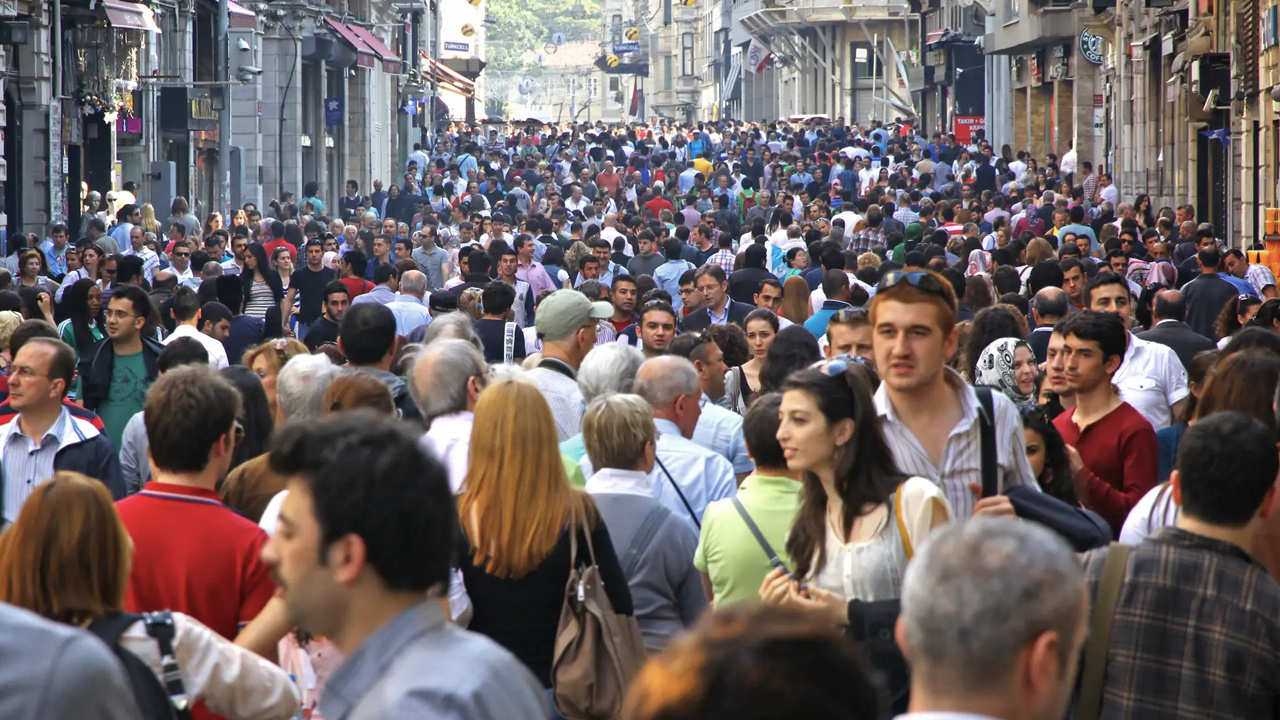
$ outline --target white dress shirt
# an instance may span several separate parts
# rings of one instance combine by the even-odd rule
[[[216,370],[228,367],[229,363],[227,353],[222,343],[197,330],[195,326],[183,324],[178,324],[173,332],[163,340],[163,344],[167,345],[180,337],[191,337],[198,341],[206,350],[208,354],[210,367]]]
[[[702,410],[693,434],[692,441],[725,457],[732,465],[735,473],[740,474],[753,472],[755,467],[747,452],[743,434],[743,416],[710,402],[709,397],[704,393],[699,401]]]
[[[598,471],[587,479],[584,488],[589,494],[609,493],[638,495],[646,497],[654,497],[653,486],[649,475],[640,471],[605,468]]]
[[[1187,374],[1175,352],[1167,346],[1141,339],[1130,333],[1128,346],[1119,370],[1113,376],[1112,383],[1119,388],[1121,400],[1125,401],[1151,422],[1156,430],[1169,426],[1173,419],[1171,407],[1189,394]]]
[[[421,440],[421,445],[444,464],[449,474],[450,487],[454,494],[462,492],[469,465],[469,448],[474,418],[474,413],[465,411],[435,417]]]

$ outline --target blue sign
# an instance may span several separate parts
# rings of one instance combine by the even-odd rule
[[[418,114],[418,105],[417,101],[413,100],[409,100],[403,108],[402,108],[405,113],[412,116]]]
[[[639,42],[622,42],[614,45],[613,49],[615,54],[638,52],[639,48]]]
[[[340,98],[324,98],[324,104],[325,126],[341,126],[344,124],[343,119],[343,100]]]
[[[470,52],[470,45],[466,42],[449,42],[447,41],[442,44],[445,51],[462,52]]]

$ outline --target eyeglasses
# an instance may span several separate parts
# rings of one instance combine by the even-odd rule
[[[175,252],[172,256],[179,257],[190,257],[192,253],[188,252]]]
[[[105,316],[110,319],[118,319],[122,320],[130,318],[136,318],[141,316],[121,310],[113,310],[109,309],[105,311]]]
[[[894,270],[884,275],[877,285],[877,292],[881,292],[897,286],[905,282],[911,286],[931,294],[946,297],[946,293],[941,283],[936,276],[926,271],[918,270]]]
[[[22,366],[12,365],[7,370],[5,374],[11,377],[16,376],[26,380],[34,378],[43,378],[50,379],[50,376],[46,374],[39,374],[31,368],[27,366]]]

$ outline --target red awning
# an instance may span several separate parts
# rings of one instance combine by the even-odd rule
[[[369,30],[357,25],[350,25],[346,27],[362,40],[381,60],[384,71],[391,74],[398,74],[402,72],[400,55],[391,49]]]
[[[256,29],[256,15],[250,10],[232,0],[226,0],[229,16],[229,27],[232,29],[239,29],[252,30]]]
[[[161,31],[154,19],[154,14],[150,7],[138,3],[121,0],[104,0],[102,6],[110,26],[116,29],[149,32],[160,34]]]
[[[927,33],[926,35],[924,43],[926,47],[941,41],[946,34],[951,30],[949,28],[943,28]]]
[[[474,82],[431,58],[424,52],[420,50],[420,57],[425,64],[429,77],[434,77],[440,87],[465,97],[475,97],[475,87]]]
[[[376,66],[376,56],[373,50],[348,26],[326,17],[324,22],[357,53],[357,67],[372,68]]]

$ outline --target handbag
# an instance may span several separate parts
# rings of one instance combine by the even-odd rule
[[[1092,511],[1076,507],[1028,486],[1016,486],[1005,490],[1004,495],[1009,499],[1018,517],[1042,524],[1065,538],[1077,553],[1107,545],[1112,539],[1112,532],[1109,524],[1100,516]],[[980,413],[982,494],[983,498],[998,495],[996,445],[992,388],[975,386],[974,391],[981,405]]]
[[[584,521],[582,527],[591,563],[580,568],[577,559],[577,524],[572,518],[569,526],[571,566],[560,619],[556,634],[551,672],[555,707],[568,720],[613,720],[620,712],[629,684],[646,660],[646,649],[635,617],[616,614],[601,580],[590,532]]]

